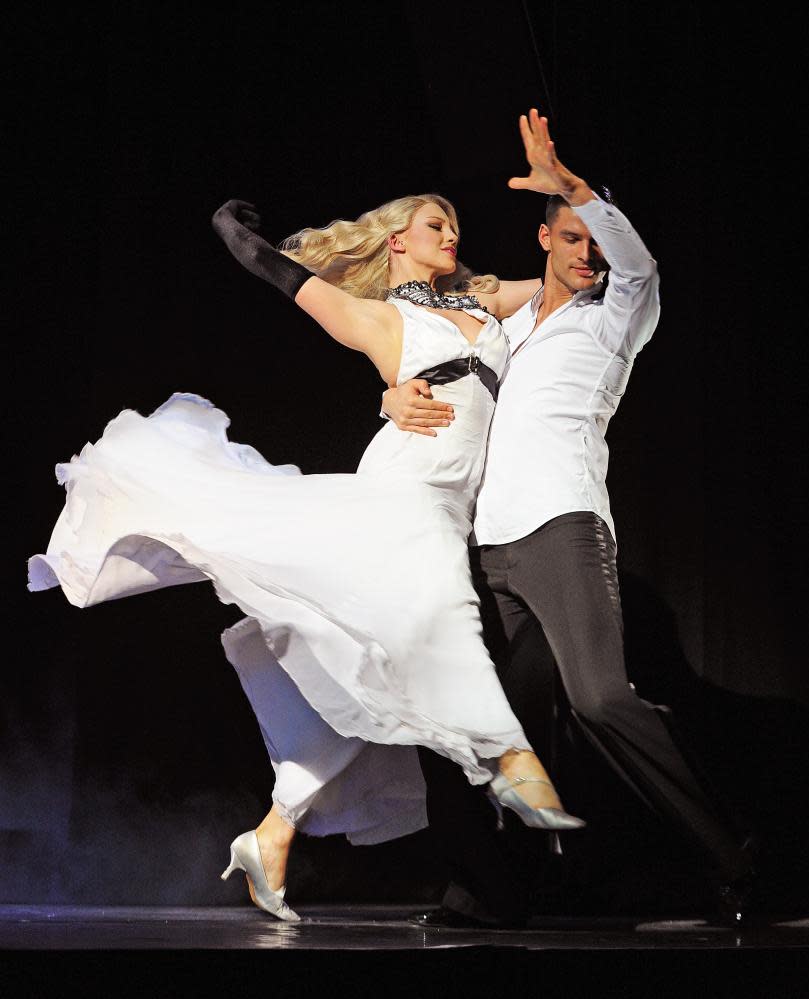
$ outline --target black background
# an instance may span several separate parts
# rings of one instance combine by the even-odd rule
[[[804,457],[799,396],[805,354],[801,326],[789,318],[774,279],[798,248],[772,239],[770,220],[788,209],[770,193],[768,166],[777,135],[765,118],[777,57],[758,25],[702,15],[696,3],[660,5],[506,2],[447,11],[427,2],[320,4],[306,1],[293,5],[112,3],[95,13],[30,6],[12,21],[9,95],[14,178],[6,215],[11,253],[6,372],[6,651],[2,675],[1,900],[197,904],[240,903],[242,886],[217,881],[231,837],[255,824],[268,804],[272,775],[255,723],[217,637],[239,614],[202,585],[76,611],[59,592],[26,593],[23,562],[44,548],[62,501],[52,473],[125,406],[147,413],[176,390],[199,392],[231,414],[231,437],[306,472],[351,471],[376,428],[381,384],[367,360],[333,343],[286,300],[239,269],[212,232],[209,216],[229,196],[256,202],[269,240],[360,212],[402,194],[437,190],[457,204],[462,226],[461,258],[472,268],[510,278],[536,276],[544,266],[535,238],[545,199],[506,188],[507,177],[524,171],[516,117],[534,104],[548,114],[561,159],[592,183],[606,182],[660,263],[662,318],[610,429],[610,490],[617,530],[630,674],[642,696],[674,705],[726,797],[763,837],[762,863],[770,905],[788,909],[804,892],[808,710],[799,575],[804,496],[796,486]],[[298,842],[290,878],[293,899],[434,899],[443,879],[425,833],[398,843],[352,850],[340,840]],[[591,875],[614,905],[648,904],[647,873],[684,865],[677,846],[592,763],[612,820],[592,854],[610,861]]]

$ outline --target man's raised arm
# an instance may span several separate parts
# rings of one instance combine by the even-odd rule
[[[625,216],[614,206],[603,201],[592,191],[584,180],[576,176],[557,159],[554,144],[549,135],[547,119],[538,115],[537,109],[531,109],[528,116],[520,116],[520,128],[530,169],[529,177],[510,179],[509,188],[531,190],[549,195],[560,195],[586,225],[610,267],[610,279],[605,293],[600,335],[609,349],[624,352],[630,356],[638,351],[652,335],[659,315],[657,266],[648,250]]]

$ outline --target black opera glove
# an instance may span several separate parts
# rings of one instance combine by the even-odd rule
[[[212,225],[231,253],[247,270],[273,285],[293,300],[304,283],[314,275],[312,271],[276,250],[256,233],[261,221],[254,205],[237,199],[230,199],[215,212],[212,218]]]

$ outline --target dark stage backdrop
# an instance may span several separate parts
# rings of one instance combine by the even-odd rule
[[[764,862],[772,904],[787,905],[807,878],[798,832],[807,817],[805,794],[809,695],[798,650],[799,493],[789,487],[802,456],[796,398],[800,370],[798,328],[777,319],[761,291],[754,209],[765,148],[749,140],[750,87],[740,91],[740,62],[766,66],[770,54],[752,26],[707,24],[694,3],[658,5],[507,2],[464,7],[453,20],[425,1],[328,5],[305,0],[291,5],[108,3],[101,12],[28,7],[11,31],[13,188],[6,202],[15,281],[7,300],[6,488],[7,644],[2,682],[1,900],[209,904],[241,902],[242,887],[217,881],[231,837],[256,823],[268,802],[272,778],[259,733],[217,637],[239,615],[202,584],[126,600],[79,613],[57,592],[27,594],[23,561],[45,547],[63,498],[52,473],[125,406],[147,413],[177,389],[202,394],[232,415],[231,437],[306,472],[351,472],[378,426],[380,381],[366,359],[334,344],[289,302],[239,268],[210,229],[210,214],[229,196],[255,201],[273,242],[306,224],[321,225],[407,193],[436,190],[456,202],[462,223],[461,257],[473,268],[511,278],[537,275],[544,265],[535,238],[545,199],[506,188],[507,177],[524,171],[516,117],[534,104],[548,113],[561,158],[591,182],[606,182],[661,264],[663,310],[657,333],[637,362],[626,399],[610,428],[610,489],[617,528],[630,675],[644,697],[673,705],[720,787],[748,824],[765,832]],[[292,899],[435,899],[443,877],[424,834],[388,846],[351,850],[341,841],[300,841],[291,875]],[[625,905],[644,902],[640,872],[675,861],[679,852],[592,763],[616,814],[593,856],[609,841],[613,900],[631,883]],[[655,835],[630,836],[632,822]]]

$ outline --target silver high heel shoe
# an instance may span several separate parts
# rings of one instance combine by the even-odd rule
[[[250,879],[257,904],[264,910],[282,920],[293,922],[300,921],[301,917],[290,908],[283,900],[285,886],[275,892],[269,887],[262,861],[256,831],[252,830],[237,837],[231,844],[231,856],[230,863],[221,876],[221,880],[226,880],[234,870],[243,870]]]
[[[503,829],[503,808],[507,807],[514,811],[527,826],[553,831],[561,831],[581,828],[587,825],[585,821],[569,814],[561,809],[548,807],[532,808],[514,789],[516,785],[532,782],[541,783],[552,786],[550,782],[545,779],[521,777],[509,778],[499,772],[490,782],[488,794],[498,812],[498,829]]]

